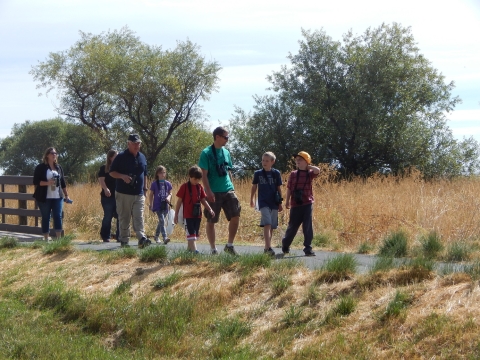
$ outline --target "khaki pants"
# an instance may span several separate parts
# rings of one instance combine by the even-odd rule
[[[133,227],[138,240],[145,236],[144,227],[144,209],[145,199],[144,195],[129,195],[116,192],[115,194],[116,204],[116,208],[118,216],[119,226],[119,241],[123,243],[128,243],[130,235],[130,218],[133,218]]]

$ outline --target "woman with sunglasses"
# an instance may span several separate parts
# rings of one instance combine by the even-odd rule
[[[34,173],[33,183],[35,187],[34,197],[40,210],[42,219],[41,223],[42,227],[42,233],[45,240],[48,240],[50,221],[50,217],[53,216],[54,227],[57,238],[61,237],[62,231],[62,218],[63,202],[69,200],[63,170],[57,161],[57,152],[55,148],[49,146],[44,154],[42,163],[36,166]]]

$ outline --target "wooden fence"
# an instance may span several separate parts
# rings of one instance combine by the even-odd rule
[[[41,214],[35,203],[35,209],[27,209],[27,201],[36,201],[33,197],[33,193],[27,193],[27,186],[30,185],[33,187],[33,176],[0,176],[0,180],[1,190],[0,195],[1,203],[0,212],[1,216],[0,231],[5,231],[32,234],[42,234],[41,226],[39,226],[39,218],[41,218]],[[18,216],[18,224],[12,224],[6,223],[6,216],[8,215]],[[18,200],[18,208],[6,207],[6,200]],[[17,192],[6,192],[6,186],[9,185],[17,186]],[[28,217],[34,217],[34,226],[28,226]],[[56,236],[55,232],[52,228],[50,231],[50,236]]]

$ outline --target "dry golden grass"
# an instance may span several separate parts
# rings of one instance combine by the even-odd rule
[[[328,167],[322,166],[322,175],[314,181],[314,234],[328,238],[325,248],[346,251],[356,251],[361,244],[367,244],[377,249],[387,234],[401,229],[408,234],[411,246],[418,245],[418,237],[433,230],[437,232],[445,245],[459,241],[477,242],[480,231],[480,180],[475,177],[450,180],[422,181],[420,174],[413,172],[407,177],[381,176],[377,175],[366,179],[355,179],[351,181],[331,181],[334,177]],[[69,195],[74,201],[73,205],[64,205],[65,216],[64,227],[66,233],[75,233],[78,240],[98,240],[102,214],[98,184],[79,184],[69,187]],[[237,242],[258,245],[263,242],[262,231],[258,226],[260,214],[249,206],[251,178],[235,182],[235,188],[242,205],[242,212]],[[278,244],[288,223],[288,211],[279,214],[280,227],[274,234],[274,244]],[[148,236],[153,236],[157,222],[156,215],[146,210],[146,228]],[[227,238],[227,224],[223,216],[220,226],[216,226],[218,239]],[[171,238],[184,241],[183,231],[177,225]],[[7,201],[6,206],[18,207],[16,201]],[[8,217],[7,222],[16,223],[16,217]],[[174,185],[174,194],[180,185],[177,181]],[[288,174],[284,174],[282,178],[287,179]]]
[[[60,279],[71,289],[77,289],[85,296],[108,296],[123,282],[129,282],[131,286],[128,291],[131,301],[139,301],[149,294],[160,297],[164,290],[173,293],[180,291],[186,293],[200,291],[201,295],[196,305],[196,311],[207,313],[214,304],[225,310],[232,319],[237,315],[251,323],[252,331],[240,344],[247,344],[267,356],[286,359],[317,358],[323,359],[358,358],[386,359],[465,358],[478,355],[477,343],[480,335],[479,316],[480,287],[465,274],[454,274],[443,278],[432,275],[419,282],[396,283],[399,274],[394,271],[380,275],[382,280],[372,287],[361,286],[373,275],[356,275],[353,279],[334,283],[317,283],[314,273],[302,267],[295,267],[288,271],[293,284],[283,293],[275,295],[270,285],[272,269],[258,269],[247,277],[234,269],[223,272],[211,271],[211,263],[203,260],[191,265],[182,265],[151,263],[140,263],[138,259],[119,259],[113,262],[106,262],[96,253],[75,251],[61,255],[44,256],[39,250],[18,249],[0,252],[0,260],[4,268],[13,271],[10,275],[4,273],[3,281],[8,281],[9,292],[31,285],[39,285],[46,280]],[[382,315],[398,289],[407,294],[411,300],[404,314],[386,321],[381,321]],[[353,313],[348,316],[337,317],[330,323],[325,323],[326,318],[344,293],[354,296],[357,305]],[[152,284],[156,279],[167,276],[175,271],[182,272],[181,280],[170,288],[159,291],[152,288]],[[288,327],[283,324],[286,314],[291,307],[304,310],[296,318],[297,323]],[[318,301],[309,301],[307,293],[309,286],[314,287]],[[144,267],[141,275],[135,270],[139,267]]]

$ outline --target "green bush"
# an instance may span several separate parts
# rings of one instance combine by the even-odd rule
[[[322,267],[322,271],[323,270],[340,275],[346,276],[350,274],[354,274],[356,272],[357,262],[356,258],[351,254],[342,254],[328,259]]]
[[[334,309],[335,313],[341,316],[346,316],[352,314],[356,307],[356,302],[354,298],[350,295],[346,295],[348,296],[341,296],[339,300]]]
[[[407,255],[407,247],[408,239],[407,234],[403,231],[398,231],[388,235],[384,240],[383,244],[380,249],[379,254],[380,256],[395,257],[402,257]]]
[[[446,260],[449,261],[462,261],[469,260],[470,258],[471,249],[470,248],[466,243],[462,242],[455,242],[448,247],[447,251]]]
[[[398,317],[410,303],[411,300],[409,295],[403,292],[397,290],[394,299],[391,300],[387,306],[385,311],[382,317],[383,320],[394,317]]]
[[[65,235],[67,236],[56,239],[50,242],[45,242],[43,246],[42,252],[47,255],[52,254],[69,252],[73,250],[73,246],[71,243],[74,237],[73,235]]]

